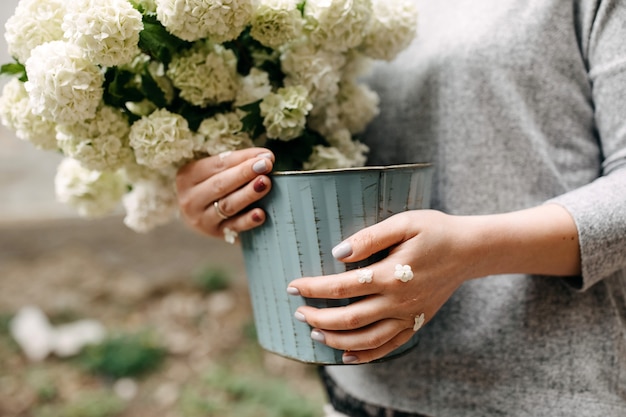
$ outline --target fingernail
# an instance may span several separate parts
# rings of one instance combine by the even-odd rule
[[[257,223],[263,222],[262,221],[263,219],[259,213],[254,212],[252,215],[252,220]]]
[[[256,156],[259,157],[268,159],[272,159],[272,157],[273,155],[271,153],[267,152],[268,153],[262,153]]]
[[[267,163],[265,159],[262,159],[254,163],[253,167],[252,167],[254,172],[258,174],[262,174],[266,172],[267,170]]]
[[[355,356],[350,354],[345,354],[342,358],[343,363],[346,364],[353,364],[358,362],[358,357]]]
[[[344,241],[336,246],[332,249],[332,254],[334,258],[338,259],[342,259],[352,255],[353,251],[351,245],[348,241]]]
[[[297,320],[301,322],[306,323],[306,319],[304,315],[304,314],[301,313],[297,311],[294,314],[294,316]]]
[[[317,330],[312,330],[310,335],[312,339],[316,341],[321,343],[325,343],[325,337],[323,333],[321,331]]]
[[[298,289],[294,287],[288,287],[287,290],[287,292],[289,295],[298,296],[300,295],[300,293]]]
[[[260,193],[266,190],[267,186],[267,184],[265,183],[263,178],[258,178],[255,182],[253,186],[255,192]]]

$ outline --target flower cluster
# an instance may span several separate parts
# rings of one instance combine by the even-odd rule
[[[177,215],[174,177],[177,169],[191,160],[253,146],[265,146],[277,154],[276,170],[303,170],[364,166],[368,148],[357,139],[378,112],[378,95],[359,80],[372,60],[392,60],[415,36],[417,14],[412,0],[89,0],[20,0],[13,16],[5,24],[5,37],[14,62],[2,66],[2,73],[15,76],[4,87],[0,101],[0,117],[3,124],[41,150],[60,150],[67,158],[59,167],[55,184],[59,199],[72,205],[84,216],[105,215],[122,204],[126,211],[125,223],[134,230],[147,231]]]

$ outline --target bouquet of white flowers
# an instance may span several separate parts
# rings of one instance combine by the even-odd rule
[[[21,0],[5,27],[5,37],[14,62],[2,66],[2,73],[15,75],[5,84],[0,101],[0,116],[4,125],[16,132],[16,136],[46,150],[60,150],[66,158],[59,167],[55,182],[58,199],[76,207],[82,216],[96,216],[111,213],[122,202],[126,212],[125,223],[134,230],[147,231],[177,216],[174,176],[178,168],[191,160],[251,146],[265,146],[277,154],[276,170],[304,170],[364,166],[368,149],[357,137],[378,113],[378,96],[358,80],[371,60],[391,60],[412,41],[416,31],[416,9],[410,0]]]

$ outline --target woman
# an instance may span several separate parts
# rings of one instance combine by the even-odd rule
[[[390,256],[371,266],[373,283],[360,284],[352,271],[334,276],[296,279],[288,287],[289,294],[321,298],[365,296],[360,302],[344,308],[318,310],[301,306],[295,316],[313,326],[313,339],[344,351],[343,362],[358,365],[326,367],[321,373],[335,411],[351,416],[625,416],[626,406],[626,1],[620,0],[460,0],[436,1],[417,0],[421,23],[417,41],[393,63],[379,65],[369,82],[381,94],[381,113],[367,133],[371,164],[433,161],[435,170],[432,210],[404,212],[337,243],[334,254],[340,261],[353,262],[389,246]],[[193,226],[213,236],[223,236],[224,227],[240,232],[264,223],[265,212],[243,209],[270,191],[273,156],[258,147],[196,162],[179,171],[178,184],[183,215]],[[420,344],[402,357],[379,363],[370,363],[408,340],[415,330],[420,332]],[[395,264],[408,265],[413,277],[405,283],[394,278]]]

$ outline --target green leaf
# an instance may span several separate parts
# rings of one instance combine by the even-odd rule
[[[12,63],[5,64],[0,67],[0,74],[4,75],[19,76],[19,80],[23,82],[27,81],[27,77],[25,67],[24,65],[18,62],[14,62]]]
[[[306,162],[312,154],[314,146],[319,145],[327,145],[325,138],[316,132],[307,129],[301,136],[290,141],[272,140],[268,140],[266,147],[277,155],[277,159],[274,165],[274,171],[301,170],[304,162]]]
[[[253,140],[257,138],[264,132],[265,128],[263,125],[263,118],[261,115],[260,106],[261,100],[239,107],[241,110],[246,112],[246,115],[241,119],[243,124],[243,130],[249,134]]]
[[[167,66],[171,61],[172,57],[180,51],[191,47],[192,43],[183,40],[169,33],[163,25],[158,20],[154,15],[148,14],[143,16],[144,29],[140,33],[139,46],[142,51],[152,57],[162,62]]]
[[[264,46],[250,35],[250,29],[248,26],[236,40],[224,43],[224,46],[234,52],[237,58],[237,72],[242,75],[248,75],[250,71],[255,65],[260,69],[268,73],[271,83],[275,86],[282,86],[285,75],[282,71],[279,59],[279,55],[274,53],[275,51],[271,48]],[[255,63],[253,56],[254,52],[258,52],[269,57],[275,55],[276,58],[267,60],[261,63]]]
[[[151,101],[158,107],[166,107],[167,101],[165,94],[149,72],[145,71],[141,76],[142,86],[142,90],[145,96]]]
[[[167,108],[173,112],[179,114],[187,120],[189,127],[192,131],[197,131],[197,130],[204,119],[211,117],[218,113],[229,111],[231,107],[231,102],[221,103],[221,104],[208,107],[203,107],[195,106],[179,98]]]
[[[129,101],[134,102],[141,102],[145,97],[144,93],[139,88],[136,84],[135,79],[136,75],[129,71],[120,69],[116,67],[112,67],[107,69],[105,76],[104,88],[105,92],[103,97],[105,104],[113,107],[124,108],[124,104]]]
[[[300,11],[302,16],[304,17],[304,11],[306,4],[306,0],[304,0],[299,3],[298,3],[296,7]]]

